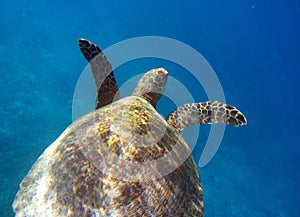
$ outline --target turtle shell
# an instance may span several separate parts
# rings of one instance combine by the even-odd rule
[[[189,148],[177,130],[167,123],[147,101],[138,97],[131,96],[117,101],[102,108],[89,113],[69,126],[55,142],[50,145],[38,159],[22,182],[13,204],[14,212],[19,216],[122,216],[203,216],[203,207],[202,190],[198,171]]]

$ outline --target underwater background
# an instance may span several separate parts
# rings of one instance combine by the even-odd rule
[[[206,217],[239,216],[263,217],[267,216],[290,217],[299,216],[300,194],[300,141],[298,124],[300,103],[299,99],[300,47],[300,1],[286,0],[240,0],[226,1],[219,0],[157,1],[120,0],[102,1],[82,1],[32,0],[28,1],[0,0],[0,89],[0,216],[8,217],[14,215],[11,206],[20,183],[43,150],[55,140],[72,121],[72,103],[74,90],[78,79],[86,63],[77,46],[77,39],[83,37],[95,42],[103,49],[128,38],[150,35],[168,37],[184,42],[195,49],[204,56],[216,73],[224,90],[227,103],[234,105],[244,113],[249,123],[241,128],[227,127],[222,143],[217,153],[210,163],[199,169],[203,185]],[[190,90],[196,102],[207,100],[204,90],[189,74],[174,64],[159,60],[145,59],[140,61],[132,61],[116,69],[115,74],[119,85],[135,75],[156,67],[164,67]],[[201,125],[200,135],[193,153],[197,164],[202,152],[210,127]],[[168,100],[162,99],[157,108],[165,116],[176,107]]]

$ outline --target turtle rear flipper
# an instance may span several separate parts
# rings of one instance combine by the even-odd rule
[[[241,126],[246,124],[247,122],[245,117],[238,109],[233,106],[225,104],[220,102],[214,101],[206,101],[208,102],[192,103],[183,105],[179,107],[168,115],[166,119],[168,123],[174,126],[177,130],[182,131],[183,129],[192,125],[201,124],[210,124],[223,123],[235,126]]]
[[[119,100],[120,97],[118,88],[110,62],[106,58],[100,48],[95,44],[85,39],[79,39],[78,44],[82,53],[86,59],[89,63],[96,83],[97,93],[97,100],[96,109],[109,104],[114,101]]]

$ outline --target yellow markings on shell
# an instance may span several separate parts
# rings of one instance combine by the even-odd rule
[[[128,120],[132,128],[136,131],[141,134],[147,134],[151,128],[151,122],[150,118],[152,115],[152,114],[148,109],[141,105],[141,102],[137,100],[135,100],[131,106],[129,108],[129,120]]]
[[[114,134],[115,135],[111,135],[107,142],[107,144],[110,150],[114,151],[118,151],[120,148],[124,143],[120,138],[118,135]]]
[[[112,117],[110,113],[111,110],[110,107],[106,107],[108,108],[103,109],[103,116],[105,117],[105,121],[103,122],[99,122],[98,125],[98,132],[101,136],[102,138],[106,138],[107,135],[110,129],[112,122],[113,122]]]

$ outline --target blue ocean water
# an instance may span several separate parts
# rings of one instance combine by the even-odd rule
[[[218,0],[204,1],[199,0],[181,1],[136,1],[132,0],[92,1],[33,1],[1,0],[0,5],[0,56],[1,87],[0,100],[0,216],[13,216],[11,205],[20,183],[34,162],[47,146],[51,144],[72,121],[72,100],[76,83],[86,63],[77,46],[77,39],[83,37],[92,40],[104,48],[129,38],[149,35],[169,37],[183,42],[194,48],[206,58],[217,74],[223,88],[227,102],[236,106],[245,114],[249,124],[240,128],[228,127],[219,150],[211,162],[200,170],[204,191],[205,217],[238,216],[267,216],[294,217],[299,216],[298,212],[300,199],[300,182],[299,167],[300,163],[299,130],[297,123],[299,119],[299,108],[300,36],[300,1],[268,0],[222,1]],[[129,63],[116,70],[116,76],[119,83],[123,83],[137,72],[142,73],[158,64],[163,67],[164,61],[146,60],[139,64]],[[202,87],[191,80],[190,76],[180,74],[177,67],[167,63],[170,75],[172,74],[188,87],[196,101],[206,100]],[[209,127],[203,125],[198,143],[193,152],[196,161],[200,158]],[[166,115],[171,109],[166,99],[159,104],[162,113]],[[120,71],[128,70],[128,74]]]

